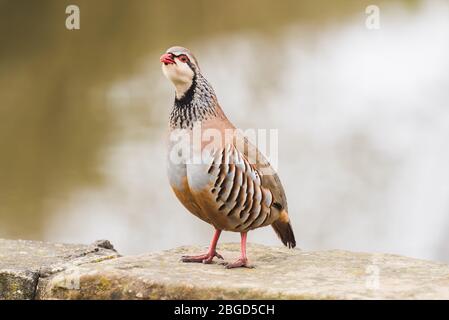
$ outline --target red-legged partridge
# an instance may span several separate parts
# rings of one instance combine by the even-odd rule
[[[190,51],[182,47],[171,47],[160,58],[163,73],[174,85],[176,90],[174,105],[170,115],[169,126],[168,171],[170,183],[177,197],[186,208],[197,217],[210,224],[216,229],[208,253],[196,256],[183,256],[181,261],[211,263],[214,257],[223,258],[215,250],[221,231],[241,232],[241,258],[235,262],[227,265],[228,268],[249,267],[246,251],[247,231],[265,226],[271,225],[284,244],[292,249],[296,244],[288,214],[287,203],[284,191],[278,176],[272,169],[265,157],[229,121],[220,107],[213,89],[201,73],[196,59]]]

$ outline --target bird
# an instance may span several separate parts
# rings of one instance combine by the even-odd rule
[[[237,261],[225,264],[226,268],[255,267],[248,260],[246,249],[248,232],[257,228],[271,225],[277,235],[285,246],[293,248],[297,245],[289,217],[287,202],[284,189],[278,176],[267,159],[227,117],[219,104],[214,89],[202,73],[197,60],[191,51],[183,47],[175,46],[165,51],[160,58],[163,74],[175,86],[175,96],[169,118],[168,143],[168,176],[170,185],[178,199],[188,211],[213,227],[215,231],[208,250],[205,254],[181,257],[181,262],[196,262],[210,264],[214,258],[224,259],[217,251],[217,244],[222,231],[238,232],[241,236],[241,255]],[[206,133],[215,138],[195,143],[195,130],[199,131],[199,137]]]

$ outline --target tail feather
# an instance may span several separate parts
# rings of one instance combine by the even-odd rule
[[[272,225],[273,228],[276,233],[281,240],[283,244],[289,248],[293,248],[296,246],[296,242],[292,227],[289,221],[286,221],[282,219],[277,219]]]

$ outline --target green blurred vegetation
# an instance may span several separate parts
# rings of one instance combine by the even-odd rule
[[[324,23],[336,23],[356,13],[362,15],[370,1],[351,0],[345,1],[304,0],[271,1],[265,0],[237,1],[205,1],[85,0],[41,0],[37,1],[15,0],[2,0],[0,4],[0,172],[0,237],[43,238],[43,230],[50,213],[48,209],[54,202],[65,201],[73,191],[84,186],[103,183],[102,176],[98,172],[101,151],[119,135],[104,93],[109,84],[134,73],[145,58],[152,53],[158,53],[175,44],[188,45],[194,41],[205,41],[222,34],[249,31],[269,33],[291,23],[313,24],[318,28]],[[81,31],[68,31],[65,27],[65,7],[70,4],[79,5],[81,12]]]

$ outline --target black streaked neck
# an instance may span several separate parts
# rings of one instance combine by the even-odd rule
[[[192,129],[195,122],[205,120],[217,116],[217,113],[215,108],[216,102],[216,97],[213,88],[203,76],[198,73],[193,77],[192,84],[182,97],[179,98],[175,97],[174,105],[170,115],[170,127],[173,129]]]

